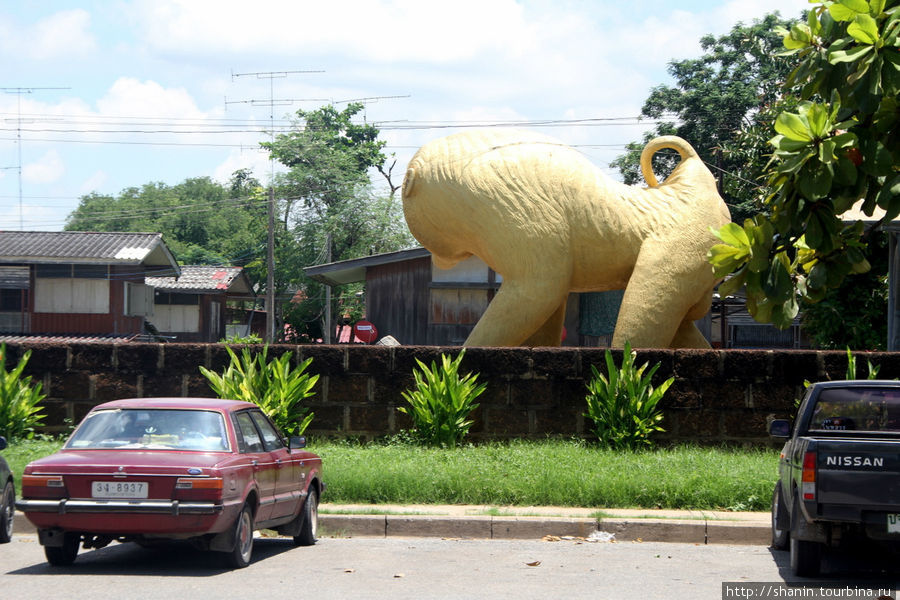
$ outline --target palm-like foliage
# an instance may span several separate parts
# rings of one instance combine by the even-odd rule
[[[31,350],[26,351],[15,368],[8,372],[6,366],[6,344],[1,344],[0,349],[0,434],[11,439],[29,437],[33,435],[34,427],[46,415],[40,414],[41,408],[38,404],[46,397],[41,392],[42,386],[40,382],[31,384],[31,376],[22,377],[22,373],[31,356]]]
[[[221,375],[200,366],[200,371],[208,380],[217,397],[252,402],[259,406],[286,435],[302,435],[315,416],[301,401],[315,394],[312,389],[320,377],[304,372],[312,361],[311,357],[295,367],[290,365],[291,353],[286,351],[281,357],[269,361],[267,356],[268,346],[264,346],[262,351],[253,356],[248,348],[243,348],[240,359],[230,348],[226,348],[231,360],[229,365]]]
[[[587,415],[594,423],[594,431],[601,443],[615,449],[634,449],[638,447],[652,445],[649,437],[652,433],[664,430],[659,424],[663,417],[663,412],[656,407],[675,378],[670,378],[657,387],[653,387],[651,380],[660,363],[647,370],[647,363],[639,367],[634,366],[635,354],[627,341],[624,349],[621,369],[615,366],[611,353],[608,349],[605,354],[608,377],[602,374],[592,364],[593,378],[586,384],[589,392],[586,398],[588,409]]]
[[[461,378],[458,372],[465,350],[452,360],[442,353],[440,368],[433,360],[429,367],[416,358],[419,369],[414,370],[415,389],[401,393],[410,406],[397,409],[411,416],[418,436],[424,443],[437,446],[454,447],[466,436],[473,422],[468,416],[479,406],[474,400],[485,390],[486,384],[476,384],[477,374],[470,373]]]

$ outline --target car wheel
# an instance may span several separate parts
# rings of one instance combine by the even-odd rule
[[[11,541],[14,524],[15,500],[15,493],[13,484],[11,481],[6,484],[0,497],[0,543],[7,543]]]
[[[779,550],[784,550],[788,549],[790,537],[790,533],[788,520],[783,501],[781,490],[781,481],[776,483],[773,493],[771,511],[772,548]]]
[[[62,546],[45,546],[44,549],[46,558],[48,563],[54,566],[68,566],[73,564],[78,554],[80,542],[80,535],[71,533],[65,533]]]
[[[228,563],[235,568],[243,568],[249,565],[251,557],[253,545],[253,533],[254,531],[252,510],[249,504],[245,504],[234,525],[234,547],[228,555]]]
[[[300,533],[293,537],[294,544],[298,546],[307,546],[314,545],[317,540],[318,518],[318,494],[315,488],[311,486],[302,511],[302,523]]]
[[[822,544],[817,542],[797,539],[797,530],[800,517],[799,508],[796,501],[793,506],[791,516],[792,528],[790,538],[790,562],[793,573],[798,576],[805,577],[813,577],[818,575],[820,571],[822,548]]]

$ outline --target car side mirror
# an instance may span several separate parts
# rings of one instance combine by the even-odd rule
[[[6,448],[7,446],[7,440],[2,436],[0,436],[0,450],[2,450]]]
[[[291,436],[289,442],[289,447],[291,450],[296,449],[302,449],[306,447],[307,441],[305,436]]]
[[[769,425],[769,434],[774,437],[779,438],[786,438],[790,437],[791,429],[791,425],[790,421],[781,419],[775,419]]]

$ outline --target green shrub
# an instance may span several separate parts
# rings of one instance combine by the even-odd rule
[[[315,415],[301,401],[315,394],[312,390],[320,376],[304,373],[312,361],[311,357],[292,369],[290,364],[291,352],[286,352],[281,357],[268,361],[268,346],[264,346],[254,357],[248,348],[243,348],[240,359],[230,348],[226,348],[231,360],[229,365],[221,375],[200,366],[200,371],[209,381],[211,387],[218,397],[252,402],[258,405],[286,435],[303,435]]]
[[[412,418],[418,439],[425,444],[446,447],[454,447],[466,436],[473,421],[469,419],[471,412],[480,406],[473,401],[486,389],[486,384],[476,384],[477,374],[468,374],[464,377],[459,377],[458,370],[465,352],[463,349],[453,361],[442,353],[440,368],[432,361],[430,368],[416,358],[419,369],[414,370],[415,390],[402,392],[403,397],[410,406],[397,408]]]
[[[857,370],[856,357],[853,356],[849,347],[847,347],[846,350],[848,361],[846,376],[847,380],[857,379]],[[881,365],[873,365],[873,362],[867,360],[868,372],[866,379],[871,380],[876,379]]]
[[[654,389],[651,380],[659,366],[659,362],[647,371],[647,363],[639,367],[634,366],[635,353],[626,342],[623,354],[622,367],[616,368],[610,350],[605,351],[608,378],[602,374],[592,364],[593,378],[586,384],[589,392],[586,398],[588,409],[587,416],[593,421],[595,433],[602,444],[614,449],[634,449],[638,447],[652,445],[649,437],[652,433],[664,430],[659,424],[664,415],[656,407],[675,378],[670,378]]]
[[[10,439],[25,438],[31,438],[34,433],[34,428],[45,415],[39,413],[41,409],[39,403],[46,397],[41,392],[42,387],[40,382],[31,384],[31,376],[22,377],[21,375],[31,355],[31,350],[27,350],[12,372],[6,370],[6,343],[0,345],[0,434]]]
[[[251,333],[246,336],[235,335],[229,338],[224,338],[219,341],[219,343],[234,344],[262,344],[263,340],[257,333]]]

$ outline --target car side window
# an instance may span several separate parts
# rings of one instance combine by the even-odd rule
[[[257,411],[251,411],[250,415],[261,433],[266,451],[272,451],[285,447],[281,436],[262,413]]]
[[[259,433],[250,417],[250,414],[246,412],[241,412],[236,414],[236,422],[240,435],[243,440],[243,449],[247,452],[262,452],[264,448],[262,440]]]

